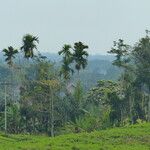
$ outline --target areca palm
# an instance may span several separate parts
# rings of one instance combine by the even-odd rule
[[[6,55],[6,59],[5,60],[9,66],[12,70],[11,79],[11,83],[10,84],[12,84],[13,76],[13,60],[15,57],[15,56],[18,52],[18,50],[13,48],[12,46],[9,46],[8,49],[3,49],[4,55],[5,57]],[[6,82],[5,84],[4,82],[5,88],[5,132],[7,132],[7,107],[6,92]],[[10,83],[7,83],[8,84]]]
[[[59,55],[63,55],[63,63],[61,69],[60,74],[63,75],[66,80],[70,78],[70,73],[72,73],[72,75],[74,71],[73,70],[72,68],[71,70],[70,64],[71,64],[73,60],[71,50],[70,52],[71,46],[72,45],[69,45],[65,44],[62,49],[62,50],[58,52]]]
[[[5,52],[4,56],[6,56],[6,59],[5,60],[9,66],[12,66],[13,64],[13,60],[15,57],[15,56],[18,52],[18,50],[13,48],[12,46],[9,46],[8,49],[3,49],[4,54]]]
[[[84,50],[89,48],[88,47],[88,46],[83,44],[82,42],[78,42],[74,44],[74,49],[73,58],[75,62],[75,67],[78,72],[79,75],[79,71],[82,69],[86,69],[85,68],[87,65],[87,58],[89,55],[87,51]]]
[[[24,36],[23,39],[23,46],[21,48],[22,51],[23,49],[25,58],[33,58],[34,54],[34,49],[37,49],[37,45],[35,44],[39,43],[38,37],[28,34]]]
[[[64,57],[63,62],[61,69],[60,74],[64,76],[64,79],[68,80],[69,78],[70,80],[70,73],[72,73],[73,75],[74,71],[69,65],[70,65],[70,62],[66,59]]]
[[[88,46],[83,44],[82,42],[76,42],[75,44],[74,42],[73,55],[73,60],[75,63],[75,68],[78,72],[78,78],[79,78],[79,72],[81,69],[85,69],[85,68],[87,65],[87,58],[89,54],[88,53],[85,49],[88,49]],[[82,91],[80,79],[78,79],[78,81],[76,87],[75,91],[76,91],[74,96],[75,96],[76,103],[77,109],[79,112],[81,109],[81,107],[82,93],[83,95]],[[79,116],[77,115],[74,117],[76,118]]]
[[[57,53],[60,55],[62,55],[67,58],[70,58],[72,54],[70,50],[71,49],[71,45],[65,44],[62,49],[62,50]]]

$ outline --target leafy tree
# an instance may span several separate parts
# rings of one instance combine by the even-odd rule
[[[26,78],[21,94],[21,113],[23,117],[22,120],[26,126],[25,128],[26,132],[43,132],[48,134],[52,136],[54,136],[55,132],[54,133],[56,126],[57,128],[56,120],[61,120],[60,118],[56,119],[57,117],[56,112],[56,108],[58,108],[57,114],[58,113],[59,115],[59,105],[56,105],[59,98],[59,91],[61,83],[60,83],[57,72],[53,66],[53,64],[47,61],[39,61],[34,64],[28,68]]]
[[[132,54],[135,60],[136,68],[135,67],[136,79],[135,84],[138,90],[138,93],[145,93],[144,95],[148,96],[149,97],[146,105],[147,109],[147,115],[145,115],[148,121],[150,121],[150,40],[149,31],[146,31],[146,35],[145,37],[140,39],[138,43],[134,46],[134,48],[132,52]],[[140,103],[144,103],[145,99],[144,101],[143,97],[142,95],[142,102]],[[142,108],[143,110],[146,108]],[[144,115],[145,114],[141,115],[144,116]]]
[[[123,104],[122,101],[121,89],[119,89],[119,84],[115,82],[111,81],[106,81],[103,80],[99,81],[97,86],[96,87],[91,89],[88,93],[87,98],[85,104],[86,111],[87,110],[92,110],[92,108],[90,107],[97,106],[97,108],[102,114],[104,114],[103,111],[109,112],[109,117],[108,115],[111,124],[107,124],[107,126],[113,125],[117,125],[122,121],[121,118],[122,104]],[[102,118],[104,117],[102,116],[101,116]]]
[[[142,38],[132,47],[125,44],[124,44],[123,40],[119,40],[118,42],[114,42],[114,46],[109,53],[116,54],[116,60],[112,63],[115,65],[121,68],[123,68],[124,71],[120,79],[121,87],[124,98],[126,109],[127,115],[130,119],[132,123],[135,123],[138,118],[145,120],[145,116],[150,116],[148,115],[147,115],[150,109],[149,106],[150,104],[146,102],[144,97],[149,94],[150,89],[149,87],[150,83],[149,82],[150,80],[149,75],[150,77],[149,71],[150,61],[149,63],[150,57],[150,52],[149,54],[150,44],[150,39],[147,31],[147,33],[146,37]],[[147,103],[146,108],[144,107],[145,102],[146,103]],[[147,111],[148,112],[145,112],[145,108]]]
[[[116,60],[113,61],[113,64],[119,67],[123,67],[125,68],[127,63],[130,61],[129,56],[128,58],[130,46],[124,43],[125,42],[121,39],[119,39],[118,42],[114,41],[114,46],[110,49],[112,50],[108,51],[108,53],[115,54],[116,56]]]

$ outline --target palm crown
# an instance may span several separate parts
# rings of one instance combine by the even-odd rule
[[[69,45],[65,44],[62,49],[62,50],[58,52],[59,55],[63,55],[63,64],[61,68],[60,74],[64,76],[65,79],[69,79],[70,77],[70,73],[74,74],[72,73],[74,72],[73,69],[70,68],[70,65],[72,61],[72,54],[70,50],[71,49],[71,45]]]
[[[3,49],[4,54],[5,52],[4,56],[6,56],[6,59],[5,60],[9,66],[12,66],[13,64],[13,58],[15,58],[15,56],[18,52],[18,50],[13,48],[12,46],[9,46],[8,49]]]
[[[79,72],[82,67],[84,69],[87,65],[87,58],[89,54],[88,55],[87,51],[84,50],[89,48],[88,47],[88,46],[83,44],[82,42],[78,42],[74,44],[74,51],[73,56],[75,63],[75,67],[78,71]]]
[[[36,43],[39,43],[38,37],[33,36],[33,35],[28,34],[24,36],[23,39],[23,47],[22,45],[21,50],[25,51],[24,52],[25,58],[30,58],[31,56],[31,59],[34,55],[34,49],[37,49]]]

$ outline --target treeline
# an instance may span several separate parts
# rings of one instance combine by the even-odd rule
[[[143,122],[150,121],[150,38],[148,30],[146,36],[142,38],[133,46],[125,44],[123,40],[119,39],[108,53],[115,54],[116,58],[112,63],[123,71],[118,81],[101,80],[97,82],[97,86],[92,88],[87,92],[84,91],[82,85],[82,80],[80,77],[80,72],[86,68],[88,63],[88,51],[87,53],[88,46],[81,42],[77,42],[72,45],[65,44],[62,49],[58,54],[62,56],[62,62],[60,67],[56,66],[53,62],[50,61],[37,50],[38,38],[29,34],[24,36],[22,42],[22,47],[17,50],[11,46],[3,50],[9,68],[4,67],[0,67],[7,74],[3,75],[2,74],[0,96],[1,97],[0,104],[0,130],[10,133],[33,133],[42,134],[44,133],[52,136],[60,134],[64,134],[70,132],[76,132],[74,133],[85,131],[90,132],[94,130],[98,130],[109,127],[117,126],[121,126]],[[76,74],[76,82],[72,82],[73,74]],[[15,62],[15,56],[20,55],[19,61]]]

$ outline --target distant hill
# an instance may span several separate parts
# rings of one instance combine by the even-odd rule
[[[101,55],[97,54],[99,55],[90,55],[88,59],[91,61],[92,60],[106,60],[111,62],[116,58],[114,56],[110,55]],[[57,61],[61,60],[62,56],[60,56],[56,53],[50,53],[46,52],[48,53],[43,53],[41,54],[47,57],[47,58],[53,61]]]
[[[97,54],[99,55],[91,55],[89,56],[89,60],[106,60],[111,62],[116,58],[114,56],[110,55],[101,55]]]
[[[121,73],[121,70],[118,68],[112,65],[112,61],[116,58],[114,56],[110,55],[90,55],[88,59],[88,65],[85,69],[80,71],[80,79],[82,83],[83,87],[85,90],[89,90],[92,87],[96,85],[98,80],[117,80],[119,77]],[[56,63],[60,68],[62,57],[57,54],[47,53],[43,53],[43,55],[47,57],[50,60],[56,62]],[[77,79],[78,81],[78,76],[76,72],[73,76],[73,81],[74,83]]]
[[[120,69],[112,65],[112,62],[109,60],[94,59],[90,59],[88,62],[88,65],[85,69],[85,70],[80,71],[80,79],[85,90],[89,90],[92,87],[96,85],[98,80],[116,80],[120,77],[121,71]],[[73,77],[75,81],[76,79],[77,81],[78,77],[77,72]]]
[[[90,55],[88,59],[88,65],[85,69],[80,71],[80,79],[85,90],[89,90],[92,87],[96,85],[98,80],[117,80],[119,77],[121,73],[121,70],[118,68],[112,65],[112,61],[115,59],[114,56],[108,55]],[[62,56],[57,55],[59,54],[51,53],[42,53],[42,55],[47,57],[48,60],[52,60],[51,61],[56,63],[56,66],[60,68],[61,64]],[[1,65],[5,63],[4,62],[5,59],[2,52],[0,52],[0,63]],[[77,74],[76,72],[73,76],[73,82],[77,82],[76,81],[78,78]],[[2,72],[0,75],[1,76]],[[3,76],[4,78],[4,75]]]

